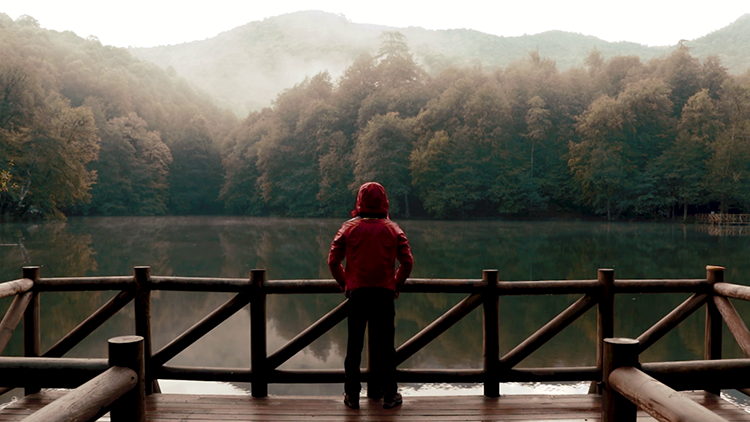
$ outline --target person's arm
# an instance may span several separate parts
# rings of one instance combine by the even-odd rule
[[[330,272],[340,287],[342,292],[345,291],[345,271],[342,264],[346,254],[346,248],[345,237],[340,229],[335,236],[332,243],[328,258],[328,264]]]
[[[396,289],[396,294],[398,295],[402,287],[412,270],[413,266],[413,258],[408,240],[402,231],[398,234],[397,245],[397,259],[399,262],[399,267],[395,275]]]

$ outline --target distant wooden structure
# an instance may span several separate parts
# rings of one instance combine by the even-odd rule
[[[750,420],[750,413],[732,412],[716,395],[722,389],[734,389],[750,395],[750,332],[729,299],[750,300],[750,287],[724,282],[724,267],[707,266],[706,279],[654,280],[615,280],[614,270],[600,269],[596,280],[530,281],[516,282],[498,281],[498,270],[483,270],[482,279],[409,279],[403,293],[464,293],[468,296],[397,348],[396,358],[399,365],[479,306],[483,315],[483,367],[475,369],[397,369],[398,382],[437,383],[482,383],[484,397],[464,398],[412,399],[418,413],[410,413],[408,399],[402,408],[383,415],[368,401],[361,415],[330,398],[268,398],[268,383],[344,383],[344,370],[279,370],[279,366],[346,318],[346,299],[275,352],[268,353],[266,334],[266,296],[272,294],[341,294],[334,280],[266,280],[265,270],[253,270],[249,279],[152,276],[149,267],[135,267],[133,277],[40,278],[39,267],[24,267],[22,279],[0,284],[0,297],[16,296],[0,324],[0,350],[4,349],[18,323],[24,318],[24,357],[0,357],[0,374],[6,387],[25,387],[27,397],[0,412],[0,420],[18,420],[18,414],[41,420],[90,421],[111,409],[112,421],[123,420],[206,420],[290,420],[315,416],[315,420],[349,420],[364,417],[371,420],[413,420],[430,416],[429,420],[506,419],[503,412],[516,412],[522,420],[550,420],[553,413],[569,415],[563,419],[600,418],[603,422],[636,421],[638,407],[660,421],[723,421],[731,412],[731,420]],[[175,356],[248,304],[250,308],[251,368],[178,367],[166,364]],[[155,353],[151,352],[151,292],[158,290],[232,292],[236,295]],[[504,296],[580,294],[578,300],[501,357],[499,351],[499,297]],[[39,296],[46,291],[114,290],[120,292],[45,352],[40,351]],[[597,360],[595,366],[573,367],[516,368],[519,363],[593,307],[597,308]],[[110,347],[110,359],[73,359],[61,357],[131,301],[135,301],[134,334],[142,339],[130,337],[122,342],[140,345],[142,353],[132,365],[113,357]],[[693,293],[690,297],[635,339],[614,339],[615,298],[618,293],[664,293],[668,292]],[[704,361],[639,363],[639,355],[705,304],[706,316]],[[229,406],[226,398],[206,396],[188,398],[159,394],[158,379],[239,382],[250,382],[252,396],[240,399],[249,405],[241,408]],[[592,381],[591,395],[550,398],[515,396],[500,397],[499,382],[559,382],[563,381]],[[722,359],[722,320],[727,325],[747,359]],[[70,409],[70,402],[78,408],[96,408],[95,416],[73,416],[57,409]],[[124,417],[117,405],[123,401],[146,403]],[[40,388],[77,388],[61,398],[49,392],[40,393]],[[705,394],[679,395],[674,390],[705,390]],[[50,402],[51,409],[29,416],[34,408]],[[534,412],[540,402],[558,411]],[[379,390],[363,371],[370,393]]]
[[[750,225],[750,214],[737,214],[715,213],[708,214],[696,214],[696,221],[703,224],[720,225]]]

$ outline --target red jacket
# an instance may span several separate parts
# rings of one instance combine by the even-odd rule
[[[388,218],[388,210],[389,204],[385,190],[381,184],[370,182],[362,185],[359,190],[355,210],[351,212],[355,218],[345,222],[335,235],[328,257],[328,265],[333,276],[342,288],[348,291],[364,287],[374,287],[390,289],[397,293],[411,272],[413,265],[413,259],[407,237],[399,226]],[[395,269],[396,259],[400,264],[397,273]],[[341,264],[346,257],[346,270]]]

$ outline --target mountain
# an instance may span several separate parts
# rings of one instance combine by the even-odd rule
[[[622,55],[636,55],[645,61],[671,51],[673,47],[651,47],[629,42],[608,42],[592,36],[560,31],[553,31],[516,37],[500,37],[468,29],[428,30],[417,27],[399,28],[377,25],[352,23],[343,16],[319,11],[303,11],[249,23],[205,40],[174,45],[149,48],[130,48],[131,54],[166,68],[172,67],[176,72],[212,94],[221,105],[231,108],[239,115],[268,106],[278,93],[325,69],[336,79],[359,54],[377,52],[380,43],[379,36],[384,31],[399,31],[407,37],[410,48],[418,61],[428,72],[435,73],[451,65],[464,66],[480,65],[485,68],[504,67],[536,50],[543,57],[556,61],[559,70],[581,65],[592,50],[598,49],[604,58]],[[702,58],[712,54],[718,54],[731,72],[738,73],[750,68],[750,15],[745,15],[729,26],[688,43],[695,55]]]

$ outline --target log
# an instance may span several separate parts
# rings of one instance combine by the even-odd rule
[[[422,293],[429,293],[433,292],[442,293],[473,293],[481,291],[482,286],[481,280],[465,279],[413,279],[411,278],[407,280],[402,288],[401,292],[413,293],[417,292]],[[332,279],[318,279],[316,280],[269,280],[265,282],[264,289],[267,294],[306,294],[329,293],[340,293],[340,288],[337,282]]]
[[[716,360],[722,358],[722,336],[723,332],[722,317],[713,300],[714,299],[713,286],[724,280],[724,267],[707,266],[707,278],[708,282],[711,286],[711,300],[707,300],[706,307],[704,343],[704,359],[709,360]],[[707,391],[713,394],[720,395],[720,389],[708,389]]]
[[[714,286],[714,293],[726,297],[750,301],[750,286],[739,285],[730,283],[721,282],[717,282]]]
[[[27,307],[35,295],[33,292],[25,292],[16,296],[0,322],[0,354],[6,348],[18,324],[21,320]]]
[[[482,294],[471,294],[453,307],[400,346],[396,351],[395,361],[395,365],[398,366],[412,356],[471,312],[482,304]]]
[[[676,308],[638,337],[637,340],[640,344],[640,354],[647,349],[688,317],[705,303],[709,296],[705,294],[694,294]]]
[[[118,290],[125,290],[134,288],[135,282],[132,276],[115,276],[113,277],[72,277],[50,278],[42,278],[36,281],[34,291],[95,291]]]
[[[499,310],[498,285],[498,270],[483,270],[482,280],[486,290],[483,293],[483,357],[484,381],[484,396],[493,398],[499,397],[499,371],[500,367],[499,354]]]
[[[596,280],[560,280],[558,281],[526,281],[504,282],[498,283],[498,288],[499,294],[503,296],[520,295],[539,295],[562,294],[594,294],[601,290],[601,284]]]
[[[706,279],[662,279],[658,280],[616,280],[614,284],[616,293],[708,293],[710,290],[710,286]]]
[[[731,333],[732,333],[741,349],[746,357],[750,357],[750,332],[734,306],[732,304],[727,298],[720,296],[713,296],[713,303],[719,311]]]
[[[122,336],[109,339],[108,344],[110,369],[122,368],[134,373],[134,379],[136,383],[127,390],[117,395],[118,399],[112,404],[110,418],[112,422],[146,422],[146,398],[149,381],[146,375],[145,339],[140,336]]]
[[[153,370],[163,365],[176,356],[244,307],[251,301],[251,294],[247,292],[238,294],[206,316],[157,352],[150,360],[149,370]]]
[[[40,312],[40,294],[34,291],[30,300],[24,312],[23,347],[25,357],[39,357],[41,353]],[[36,286],[40,278],[40,270],[38,266],[32,266],[28,267],[23,267],[23,278],[31,279]],[[37,387],[33,386],[25,387],[25,395],[33,394],[41,390]]]
[[[604,345],[602,365],[603,382],[602,407],[602,422],[632,422],[636,420],[637,408],[633,403],[618,392],[611,381],[611,374],[620,368],[638,366],[638,361],[639,345],[637,340],[622,338],[608,338],[604,340]]]
[[[267,362],[266,364],[269,369],[275,369],[338,324],[347,318],[348,313],[347,310],[348,298],[332,310],[292,339],[274,353],[267,357]]]
[[[143,338],[143,342],[145,361],[146,368],[151,368],[152,350],[151,308],[151,299],[150,286],[151,270],[149,266],[134,266],[135,293],[134,296],[135,320],[135,334]],[[160,391],[157,381],[150,378],[146,382],[146,391],[148,395]],[[145,376],[150,377],[150,372]]]
[[[51,347],[43,356],[46,357],[62,357],[108,320],[133,299],[134,295],[132,291],[122,291],[107,302]]]
[[[592,381],[598,379],[600,375],[599,369],[592,367],[521,368],[500,372],[498,376],[500,382],[551,382]],[[165,365],[157,370],[156,377],[163,379],[208,381],[252,383],[253,377],[252,371],[246,368],[224,368],[169,366]],[[480,369],[452,370],[440,369],[397,369],[397,381],[422,383],[431,382],[484,382],[484,371]],[[344,370],[274,370],[268,373],[268,383],[300,383],[319,384],[344,382]],[[365,382],[368,378],[367,371],[362,371]]]
[[[697,403],[676,393],[675,391],[639,370],[633,367],[621,367],[613,371],[609,378],[609,382],[615,390],[659,421],[710,422],[726,422],[726,420]],[[631,420],[635,420],[634,414]]]
[[[559,314],[516,347],[504,355],[500,360],[500,364],[503,369],[509,369],[515,366],[564,329],[595,305],[598,302],[591,296],[587,295],[582,297]]]
[[[3,383],[14,387],[75,388],[104,372],[108,367],[106,359],[42,358],[7,357],[0,357],[0,371],[3,375]]]
[[[601,372],[604,349],[604,339],[614,337],[614,314],[615,308],[614,269],[598,269],[598,281],[602,286],[602,293],[597,305],[597,356],[596,365]],[[600,375],[598,380],[599,384],[592,383],[588,393],[595,394],[601,394],[601,386],[603,382]]]
[[[228,278],[179,277],[172,276],[151,276],[151,290],[179,291],[202,292],[243,292],[249,290],[250,286],[248,279]]]
[[[25,278],[11,281],[8,282],[0,283],[0,298],[4,298],[14,296],[31,290],[34,286],[33,280]]]
[[[160,379],[183,380],[209,381],[224,382],[241,382],[248,383],[252,382],[252,371],[247,368],[224,368],[169,366],[165,365],[155,369],[155,376]]]
[[[676,390],[711,390],[749,388],[750,386],[750,359],[723,359],[707,361],[706,360],[690,361],[646,363],[641,364],[641,369],[647,374]]]
[[[258,269],[256,270],[251,270],[251,276],[250,280],[252,286],[250,316],[251,340],[251,368],[253,372],[253,379],[251,387],[251,392],[252,396],[258,398],[267,397],[268,391],[268,381],[266,377],[267,344],[266,323],[266,294],[264,290],[264,285],[266,281],[266,274],[265,270]]]
[[[131,369],[122,367],[113,367],[75,390],[56,400],[23,420],[23,422],[76,422],[93,421],[103,416],[118,397],[130,390],[138,383],[137,373]]]

